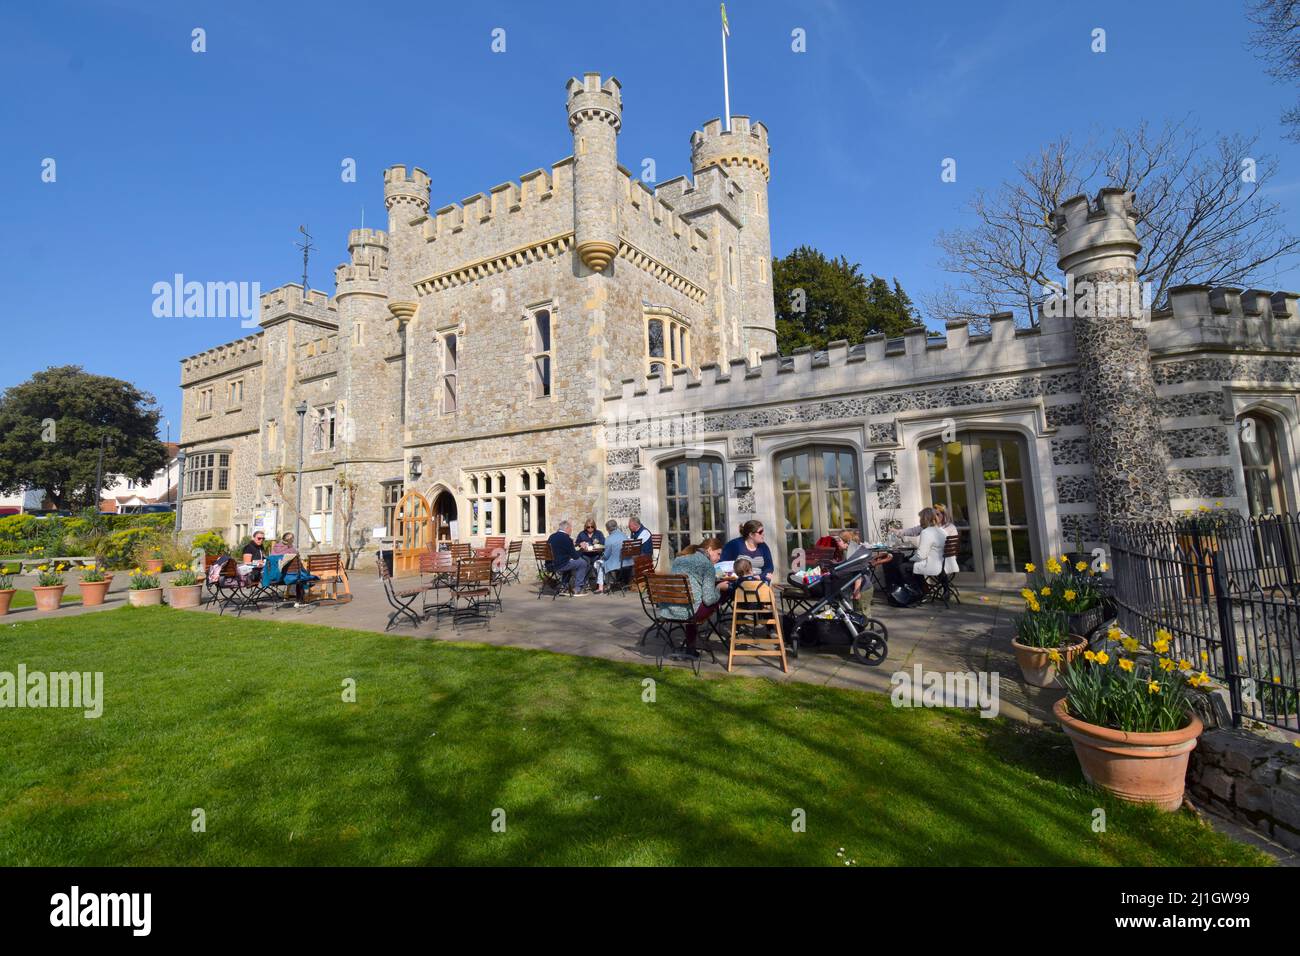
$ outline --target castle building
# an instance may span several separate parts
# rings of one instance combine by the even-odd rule
[[[590,73],[567,84],[567,113],[575,152],[551,166],[430,212],[428,173],[395,165],[383,174],[389,230],[353,229],[333,297],[290,284],[263,295],[258,333],[182,360],[185,530],[217,529],[238,541],[259,522],[273,532],[292,527],[299,442],[303,451],[302,520],[321,547],[341,548],[345,533],[344,483],[355,488],[351,540],[396,527],[402,495],[418,490],[431,505],[434,534],[482,543],[486,535],[542,539],[560,519],[639,517],[674,549],[711,534],[730,538],[743,520],[760,519],[780,563],[823,536],[853,526],[871,538],[892,519],[911,525],[923,504],[946,501],[963,530],[961,564],[972,583],[1017,583],[1021,564],[1061,550],[1102,544],[1110,521],[1215,505],[1255,513],[1295,507],[1300,432],[1300,317],[1293,293],[1186,286],[1173,289],[1168,310],[1139,317],[1122,297],[1059,316],[1046,311],[1035,329],[1016,329],[1010,315],[993,315],[990,334],[974,335],[957,322],[940,338],[919,327],[899,339],[833,343],[824,351],[777,355],[767,198],[770,174],[768,129],[744,116],[710,121],[690,137],[692,174],[650,188],[617,163],[623,101],[618,81]],[[1124,287],[1136,277],[1132,197],[1105,189],[1094,201],[1078,196],[1058,210],[1055,226],[1062,269],[1085,285]]]

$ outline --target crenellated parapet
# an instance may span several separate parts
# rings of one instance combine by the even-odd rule
[[[703,124],[703,129],[693,133],[690,141],[692,166],[696,173],[710,166],[751,168],[761,173],[765,181],[770,180],[768,131],[764,124],[744,116],[732,116],[731,130],[724,130],[721,119],[715,118]]]
[[[584,73],[582,80],[571,78],[566,85],[569,125],[571,132],[583,121],[592,121],[608,124],[616,133],[621,127],[622,102],[621,97],[621,83],[613,76],[602,83],[601,74],[594,72]]]
[[[693,218],[712,210],[717,210],[737,227],[742,225],[739,203],[743,188],[726,171],[724,167],[715,165],[701,170],[693,179],[684,175],[657,185],[655,192],[661,203],[685,218]]]
[[[309,290],[305,297],[301,284],[291,283],[266,292],[261,297],[260,325],[264,328],[290,318],[297,318],[325,326],[338,327],[336,300],[320,290]]]
[[[184,387],[197,381],[257,364],[262,361],[262,332],[206,350],[181,360],[181,385]]]
[[[560,198],[567,198],[572,188],[573,158],[569,157],[552,165],[551,170],[537,169],[522,175],[518,181],[511,181],[495,186],[487,193],[478,193],[465,199],[460,203],[451,203],[441,207],[422,223],[422,237],[429,244],[454,237],[468,245],[474,245],[476,231],[490,227],[502,229],[527,228],[525,221],[543,205]],[[518,224],[502,220],[521,219]]]
[[[429,211],[430,176],[423,170],[415,166],[408,172],[404,165],[395,165],[384,170],[384,187],[385,205],[390,212],[403,208],[409,209],[410,218],[414,218]]]
[[[1131,192],[1117,187],[1107,187],[1100,190],[1093,201],[1081,193],[1062,202],[1051,216],[1051,227],[1058,251],[1059,266],[1062,272],[1079,276],[1117,269],[1131,268],[1140,246],[1137,240],[1135,226],[1139,218]]]

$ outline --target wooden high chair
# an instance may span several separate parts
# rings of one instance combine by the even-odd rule
[[[789,673],[779,609],[773,589],[766,583],[759,581],[740,581],[737,586],[733,603],[727,670],[732,671],[734,658],[738,656],[771,656],[780,658],[783,672]],[[737,649],[740,641],[750,646],[743,650]]]

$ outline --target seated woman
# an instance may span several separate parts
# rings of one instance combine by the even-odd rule
[[[295,543],[295,535],[291,532],[285,532],[272,547],[270,555],[286,556],[281,564],[287,564],[292,558],[287,556],[296,556],[298,552]],[[305,595],[304,582],[300,579],[294,583],[295,593],[295,607],[304,607]]]
[[[577,535],[575,543],[579,550],[589,550],[595,545],[604,546],[606,541],[604,534],[598,529],[594,518],[589,517],[585,522],[583,530]]]
[[[947,537],[954,537],[959,536],[960,532],[949,515],[944,504],[936,502],[931,506],[938,516],[937,526],[944,532]],[[949,574],[955,574],[960,570],[956,557],[949,557],[944,560],[943,570]],[[904,529],[900,533],[906,537],[919,537],[923,529],[919,525]]]
[[[722,560],[733,561],[743,557],[750,561],[756,574],[765,582],[769,584],[774,568],[774,563],[769,546],[765,543],[765,529],[761,522],[753,520],[744,523],[740,529],[740,536],[728,542],[722,550]]]
[[[695,659],[700,655],[697,648],[698,624],[706,620],[715,612],[722,597],[720,592],[728,590],[730,582],[718,582],[715,567],[722,555],[722,542],[716,538],[708,538],[696,545],[687,545],[672,562],[670,574],[683,574],[687,577],[692,599],[692,610],[676,605],[659,605],[660,616],[667,619],[684,621],[686,637],[681,655]]]
[[[616,520],[611,519],[606,522],[605,552],[603,556],[595,562],[598,583],[597,592],[604,593],[606,577],[616,575],[625,579],[624,568],[632,565],[631,559],[624,563],[621,556],[623,544],[628,538],[623,532]]]
[[[940,519],[937,511],[931,507],[919,511],[919,542],[909,574],[905,573],[898,556],[894,555],[893,560],[883,565],[891,592],[899,587],[906,587],[917,593],[924,591],[924,578],[938,574],[944,570],[944,552],[947,536],[938,523]]]

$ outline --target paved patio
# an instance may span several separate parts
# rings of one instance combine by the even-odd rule
[[[1033,724],[1051,721],[1050,708],[1060,693],[1024,686],[1009,647],[1014,616],[1023,604],[1017,593],[966,589],[961,605],[900,609],[887,606],[878,598],[872,611],[889,629],[889,656],[879,666],[865,666],[849,658],[846,648],[805,648],[798,659],[790,658],[792,672],[786,676],[773,658],[747,658],[737,661],[734,674],[889,693],[891,675],[903,669],[910,674],[917,663],[926,671],[987,671],[999,673],[1000,714]],[[630,662],[655,670],[660,644],[653,634],[644,647],[639,642],[648,622],[636,594],[538,597],[536,586],[525,577],[521,583],[507,586],[503,592],[504,609],[486,625],[468,622],[456,627],[446,615],[439,625],[431,619],[414,628],[409,623],[397,625],[389,632],[395,639],[455,640],[537,649]],[[254,620],[295,622],[383,632],[390,610],[377,575],[366,569],[351,574],[353,600],[338,604],[322,604],[300,609],[267,605],[243,615]],[[103,609],[123,606],[126,601],[127,575],[117,575]],[[704,653],[700,667],[701,678],[727,679],[724,651],[715,665]],[[32,608],[10,612],[9,623],[37,618]],[[98,611],[74,604],[57,611],[59,617]],[[688,667],[687,662],[664,660],[663,667]],[[29,587],[32,582],[25,575],[16,586]],[[216,613],[215,606],[203,605],[206,613]],[[76,594],[76,584],[70,584],[68,594]]]

